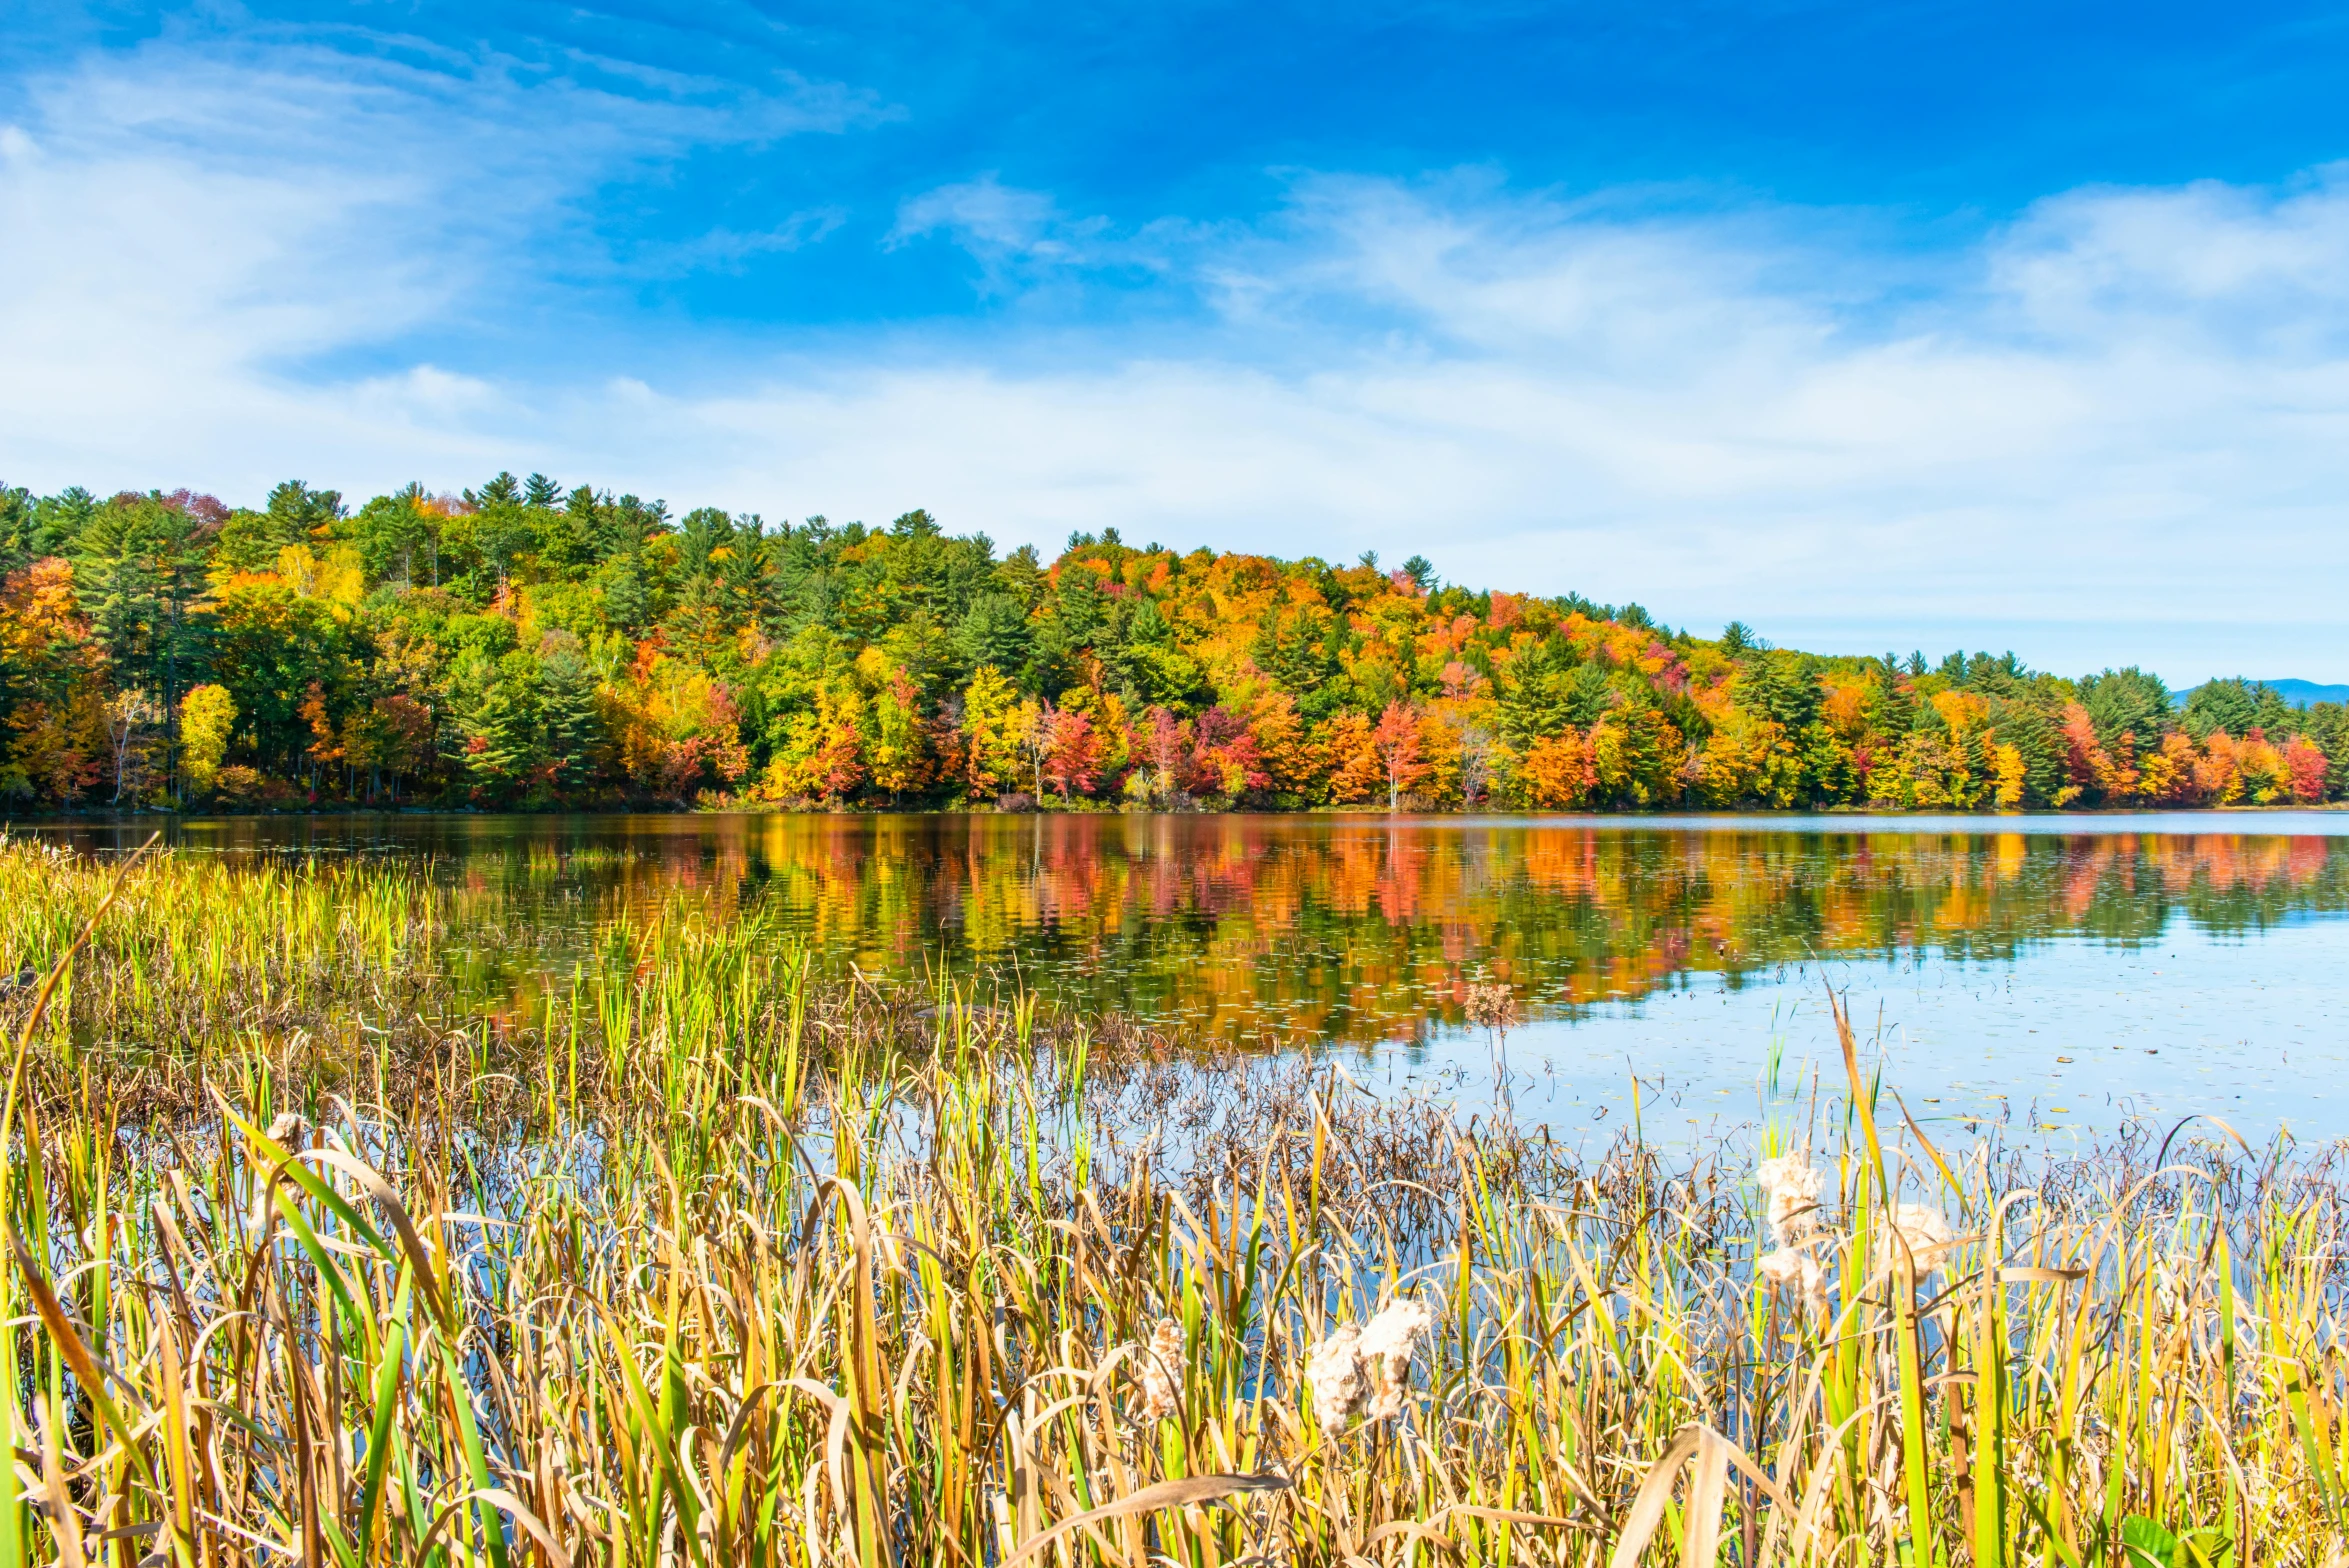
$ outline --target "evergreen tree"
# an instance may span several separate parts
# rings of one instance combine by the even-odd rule
[[[2019,701],[1998,704],[1993,710],[1993,730],[1998,741],[2016,747],[2024,767],[2024,805],[2047,806],[2064,783],[2064,745],[2056,726],[2039,706]]]
[[[27,489],[0,484],[0,580],[27,565],[33,558],[35,523],[34,500]]]
[[[1849,789],[1844,753],[1823,718],[1823,700],[1818,660],[1808,655],[1758,651],[1743,661],[1738,686],[1740,705],[1780,725],[1794,758],[1791,767],[1773,771],[1769,793],[1790,806],[1835,797]]]
[[[1500,688],[1501,731],[1515,745],[1528,748],[1535,740],[1560,734],[1569,725],[1588,725],[1604,710],[1604,671],[1594,666],[1579,666],[1570,644],[1560,637],[1545,640],[1520,653],[1509,665]],[[1580,671],[1588,668],[1597,679],[1596,691]]]
[[[1567,722],[1580,728],[1586,728],[1598,722],[1618,701],[1617,689],[1607,670],[1595,661],[1586,661],[1572,668],[1564,682],[1564,715]]]
[[[1002,592],[988,592],[976,597],[954,633],[953,646],[962,670],[968,672],[987,665],[1003,671],[1018,670],[1026,664],[1032,639],[1028,617],[1017,601]]]
[[[2133,738],[2133,753],[2137,756],[2158,748],[2161,737],[2175,722],[2174,702],[2164,683],[2156,676],[2133,666],[2086,677],[2078,683],[2081,703],[2088,713],[2099,744],[2118,760],[2122,757],[2121,738],[2125,733]]]
[[[1791,736],[1801,736],[1819,719],[1823,697],[1817,661],[1810,656],[1779,653],[1758,653],[1744,662],[1738,692],[1746,706],[1779,724]]]
[[[576,797],[595,782],[597,759],[603,745],[603,726],[596,700],[596,678],[574,638],[564,638],[541,656],[538,685],[539,710],[544,732],[544,756],[552,766],[552,781],[561,794]]]
[[[463,762],[478,794],[490,800],[505,801],[519,793],[543,759],[539,735],[541,714],[538,663],[528,653],[516,651],[498,661],[496,673],[465,726],[466,744]]]
[[[1916,701],[1908,673],[1897,656],[1888,651],[1876,663],[1873,672],[1876,689],[1874,727],[1879,731],[1895,737],[1907,734],[1914,726],[1916,715]]]
[[[2338,703],[2318,703],[2304,714],[2305,731],[2328,757],[2327,799],[2338,800],[2349,797],[2349,705]]]
[[[595,575],[609,623],[633,638],[643,636],[657,619],[661,605],[657,577],[641,541],[624,536],[620,548],[602,563]]]
[[[95,514],[99,504],[92,493],[77,484],[34,503],[31,552],[35,558],[70,555],[82,529]]]
[[[1277,608],[1264,615],[1251,648],[1251,657],[1259,669],[1296,698],[1300,714],[1309,725],[1321,723],[1344,702],[1344,665],[1332,640],[1335,617],[1308,604],[1286,614]],[[1128,632],[1130,640],[1160,647],[1171,643],[1173,634],[1154,601],[1144,599],[1136,610]]]
[[[2208,680],[2189,694],[2182,717],[2183,727],[2198,740],[2218,730],[2239,739],[2261,723],[2261,693],[2270,691],[2241,677]]]
[[[520,483],[510,472],[501,472],[477,494],[468,491],[466,498],[476,509],[471,519],[471,536],[481,564],[501,589],[525,558],[535,553],[536,533],[530,512],[523,502]]]
[[[2261,682],[2255,687],[2256,705],[2256,723],[2273,739],[2281,739],[2298,728],[2300,723],[2300,713],[2273,687]]]
[[[78,532],[73,545],[74,588],[97,646],[125,684],[135,684],[146,672],[152,655],[160,608],[158,504],[126,493],[96,510]]]
[[[266,511],[283,543],[307,543],[320,536],[344,515],[340,494],[333,490],[313,491],[303,481],[291,480],[274,487],[267,498]]]
[[[1063,569],[1057,594],[1046,623],[1056,634],[1061,645],[1070,652],[1093,647],[1104,627],[1103,597],[1098,579],[1092,571],[1081,568]]]
[[[370,499],[342,530],[359,551],[364,566],[371,579],[395,581],[403,586],[437,584],[437,538],[421,486],[413,483],[399,492]]]

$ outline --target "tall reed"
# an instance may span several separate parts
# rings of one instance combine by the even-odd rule
[[[1848,1032],[1845,1099],[1772,1132],[1763,1191],[1743,1147],[1672,1155],[1629,1139],[1589,1152],[1505,1121],[1462,1126],[1435,1105],[1373,1102],[1310,1064],[1197,1058],[1144,1032],[942,982],[917,994],[825,980],[754,919],[628,931],[524,1015],[466,1015],[444,956],[458,895],[392,871],[234,870],[171,857],[132,871],[44,1017],[11,992],[21,1074],[4,1205],[14,1259],[0,1298],[15,1376],[0,1407],[17,1462],[0,1470],[0,1563],[1354,1563],[2318,1564],[2338,1551],[2344,1502],[2342,1173],[2330,1155],[2118,1140],[2087,1160],[1929,1145],[1872,1086]],[[58,961],[106,896],[106,869],[0,845],[0,970]],[[1332,1397],[1339,1372],[1385,1382],[1386,1400]]]

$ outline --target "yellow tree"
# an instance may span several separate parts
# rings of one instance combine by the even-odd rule
[[[992,665],[980,665],[964,689],[961,727],[967,789],[974,798],[1008,790],[1021,780],[1024,748],[1037,716],[1034,702],[1023,702],[1011,681]]]
[[[207,796],[215,786],[237,712],[236,705],[227,690],[216,683],[194,686],[182,699],[180,706],[181,765],[192,793]]]
[[[851,681],[829,680],[816,687],[813,703],[790,719],[768,769],[766,794],[783,799],[844,799],[864,781],[868,772],[865,731],[868,723],[867,703]]]
[[[863,737],[863,752],[873,786],[894,796],[926,787],[933,777],[929,738],[920,710],[920,693],[903,668],[891,660],[877,647],[869,647],[856,659],[856,670],[868,693],[868,718]]]
[[[1061,696],[1062,712],[1083,716],[1095,774],[1100,781],[1110,782],[1122,775],[1133,758],[1134,738],[1125,702],[1116,692],[1103,689],[1096,683],[1071,688]]]

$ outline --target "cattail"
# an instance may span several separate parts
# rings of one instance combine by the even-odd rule
[[[1516,1021],[1516,1001],[1513,993],[1507,985],[1488,982],[1472,982],[1467,986],[1465,1010],[1470,1021],[1483,1027],[1504,1033]]]
[[[2195,1284],[2185,1266],[2175,1259],[2164,1259],[2155,1264],[2151,1277],[2153,1315],[2156,1321],[2165,1327],[2188,1318],[2194,1304]]]
[[[1803,1155],[1789,1154],[1760,1161],[1754,1174],[1764,1196],[1767,1220],[1774,1238],[1781,1249],[1808,1238],[1821,1228],[1817,1206],[1823,1183],[1821,1174]]]
[[[1325,1431],[1339,1428],[1359,1413],[1370,1391],[1359,1352],[1360,1329],[1348,1323],[1314,1346],[1309,1354],[1305,1376],[1312,1391],[1316,1421]]]
[[[1816,1314],[1826,1306],[1825,1271],[1819,1260],[1807,1251],[1792,1247],[1783,1247],[1758,1257],[1755,1264],[1756,1277],[1775,1296],[1799,1300],[1809,1312]]]
[[[1364,1326],[1357,1350],[1370,1375],[1373,1391],[1365,1418],[1375,1422],[1399,1417],[1409,1384],[1410,1367],[1419,1339],[1429,1331],[1433,1320],[1428,1308],[1416,1299],[1393,1303]]]
[[[1409,1388],[1410,1369],[1419,1341],[1433,1325],[1430,1310],[1416,1299],[1394,1302],[1359,1328],[1347,1324],[1316,1345],[1309,1354],[1305,1376],[1313,1391],[1316,1420],[1325,1429],[1335,1428],[1358,1416],[1373,1422],[1398,1418]]]
[[[1875,1258],[1877,1268],[1891,1267],[1905,1250],[1919,1278],[1933,1273],[1939,1254],[1955,1242],[1956,1234],[1940,1211],[1918,1203],[1901,1203],[1882,1221],[1876,1237]]]
[[[1185,1340],[1182,1324],[1169,1317],[1160,1319],[1149,1339],[1134,1348],[1141,1365],[1142,1398],[1135,1411],[1137,1421],[1151,1425],[1178,1413]]]
[[[265,1136],[272,1142],[291,1151],[297,1151],[307,1145],[310,1133],[310,1125],[299,1113],[290,1110],[277,1113],[265,1130]],[[275,1185],[274,1181],[256,1187],[247,1220],[249,1230],[256,1233],[266,1228],[273,1205],[272,1193]]]

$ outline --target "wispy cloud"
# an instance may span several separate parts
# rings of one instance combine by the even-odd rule
[[[354,487],[463,482],[508,464],[743,509],[883,518],[918,504],[1008,542],[1115,524],[1130,537],[1296,551],[1426,553],[1452,578],[1643,600],[1672,621],[1799,626],[1809,638],[1872,646],[1901,626],[1998,627],[2029,658],[2073,665],[2170,649],[2182,678],[2223,664],[2340,677],[2338,540],[2349,455],[2349,176],[2322,169],[2281,190],[2219,185],[2066,191],[1960,243],[1918,244],[1886,216],[1626,194],[1528,195],[1489,169],[1416,181],[1302,174],[1262,220],[1117,224],[984,174],[899,202],[875,263],[923,244],[960,246],[992,304],[1051,296],[1055,313],[903,321],[748,348],[686,319],[646,324],[624,299],[553,309],[586,273],[643,274],[852,242],[831,206],[620,251],[593,234],[598,193],[713,141],[849,128],[884,111],[852,90],[783,83],[771,97],[683,79],[613,85],[616,71],[460,54],[373,35],[228,53],[158,47],[35,84],[17,124],[0,133],[0,226],[43,243],[0,248],[0,474],[37,484],[196,483],[244,497],[291,473]],[[545,334],[609,331],[608,361],[587,377],[534,371]]]
[[[1919,294],[1912,258],[1843,253],[1798,211],[1650,218],[1447,182],[1309,180],[1273,224],[1192,257],[1185,279],[1217,302],[1218,322],[1189,354],[1156,341],[1046,373],[1006,377],[977,364],[867,372],[839,364],[819,386],[676,404],[749,440],[764,426],[825,434],[760,477],[883,504],[867,472],[1004,532],[1100,525],[1293,549],[1358,543],[1437,550],[1455,576],[1655,598],[1686,619],[1760,618],[1847,595],[1859,619],[2089,626],[2102,619],[2234,624],[2256,639],[2263,619],[2323,627],[2343,585],[2329,562],[2349,460],[2349,362],[2338,333],[2349,260],[2349,189],[2322,173],[2285,192],[2210,187],[2065,193],[1936,266],[1941,287]]]
[[[763,257],[785,254],[825,241],[846,223],[848,215],[844,207],[827,206],[792,213],[772,226],[749,232],[719,226],[679,241],[646,240],[627,249],[627,270],[649,277],[681,276],[704,271],[742,272],[748,263]]]
[[[1102,232],[1103,219],[1071,226],[1048,193],[1005,186],[992,171],[970,181],[941,186],[904,202],[886,243],[896,245],[944,231],[980,256],[1037,255],[1054,259],[1071,259],[1084,237]]]
[[[1229,231],[1171,216],[1123,229],[1102,215],[1071,215],[1049,193],[1006,185],[992,171],[971,180],[942,185],[903,201],[882,245],[893,251],[927,239],[956,245],[978,265],[978,291],[986,297],[1027,296],[1066,305],[1082,300],[1089,288],[1115,290],[1123,307],[1133,308],[1136,287],[1158,287],[1179,301],[1188,301],[1197,290],[1193,272],[1216,234]]]
[[[528,375],[450,377],[432,358],[486,338],[506,339],[508,367],[529,364],[541,348],[518,323],[555,319],[586,286],[643,271],[647,257],[616,252],[593,225],[599,193],[705,145],[761,146],[792,134],[837,132],[888,112],[850,89],[784,78],[761,90],[570,56],[541,62],[340,27],[198,40],[171,37],[18,83],[21,112],[0,130],[0,226],[21,239],[0,249],[1,461],[16,479],[71,473],[98,482],[170,482],[175,472],[246,490],[271,466],[315,474],[474,465],[530,427]],[[835,218],[792,213],[764,232],[720,231],[651,258],[656,270],[728,263],[818,238]],[[459,406],[446,395],[458,383],[475,389]]]

